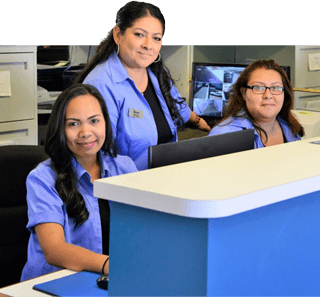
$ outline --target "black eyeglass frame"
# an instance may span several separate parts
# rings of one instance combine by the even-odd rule
[[[263,94],[265,93],[267,89],[269,89],[271,94],[276,95],[281,95],[284,91],[285,88],[280,86],[273,86],[269,87],[263,86],[247,86],[245,87],[251,89],[253,93],[258,94]],[[265,92],[257,93],[254,91],[256,87],[263,88]],[[281,88],[282,92],[278,94],[274,94],[273,92],[275,88]]]

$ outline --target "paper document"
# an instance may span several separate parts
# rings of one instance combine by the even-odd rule
[[[11,92],[10,75],[10,71],[0,71],[0,97],[3,96],[11,96]]]
[[[313,54],[309,54],[308,58],[309,62],[309,69],[310,71],[319,70],[320,68],[320,53],[315,53]]]

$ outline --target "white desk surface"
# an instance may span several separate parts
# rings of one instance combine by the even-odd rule
[[[320,139],[320,137],[309,139],[217,157],[162,167],[114,177],[97,180],[94,184],[94,195],[100,198],[187,217],[200,218],[214,218],[228,216],[305,194],[320,190],[320,145],[309,143]]]
[[[19,297],[19,296],[24,297],[35,297],[39,296],[40,297],[49,296],[48,294],[32,289],[34,285],[45,282],[60,278],[69,275],[76,273],[77,272],[66,269],[63,269],[56,272],[44,275],[43,276],[32,279],[22,282],[9,286],[1,288],[0,289],[0,297],[2,293],[3,294],[10,296]]]

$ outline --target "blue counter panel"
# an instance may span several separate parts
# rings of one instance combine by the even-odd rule
[[[278,296],[320,295],[320,284],[319,280],[320,270],[320,192],[316,192],[224,218],[202,219],[186,218],[114,202],[111,202],[110,271],[109,296],[156,296],[257,296],[261,295]]]
[[[310,194],[277,203],[226,218],[209,220],[208,271],[208,296],[218,295],[257,296],[261,295],[276,296],[298,296],[305,295],[320,296],[319,276],[320,272],[320,215],[320,192]]]
[[[208,225],[206,220],[191,219],[118,203],[111,202],[110,251],[110,269],[109,296],[150,296],[161,295],[165,296],[186,295],[206,295],[207,273],[207,249]]]

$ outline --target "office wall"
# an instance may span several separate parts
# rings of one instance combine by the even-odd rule
[[[163,46],[160,53],[161,53],[165,66],[168,68],[176,86],[180,92],[181,96],[189,100],[189,91],[190,87],[189,86],[190,82],[191,74],[190,70],[192,66],[192,46]]]
[[[295,84],[295,46],[236,46],[236,63],[244,63],[248,64],[254,61],[261,59],[267,59],[265,60],[273,59],[279,64],[283,66],[290,66],[291,70],[291,82],[294,87]]]
[[[232,63],[236,63],[236,47],[234,46],[194,46],[193,49],[193,61],[196,62],[217,62]]]
[[[97,47],[97,45],[86,46],[80,45],[82,46],[69,46],[69,54],[70,58],[69,59],[72,66],[75,66],[80,64],[87,63],[95,54]]]
[[[300,46],[295,46],[295,87],[300,88],[307,88],[320,89],[320,69],[310,69],[309,63],[309,59],[315,54],[320,55],[320,46],[308,45],[310,46]],[[305,108],[310,109],[310,103],[313,104],[312,108],[316,109],[320,109],[320,98],[319,94],[302,92],[295,92],[295,107],[300,109]]]

